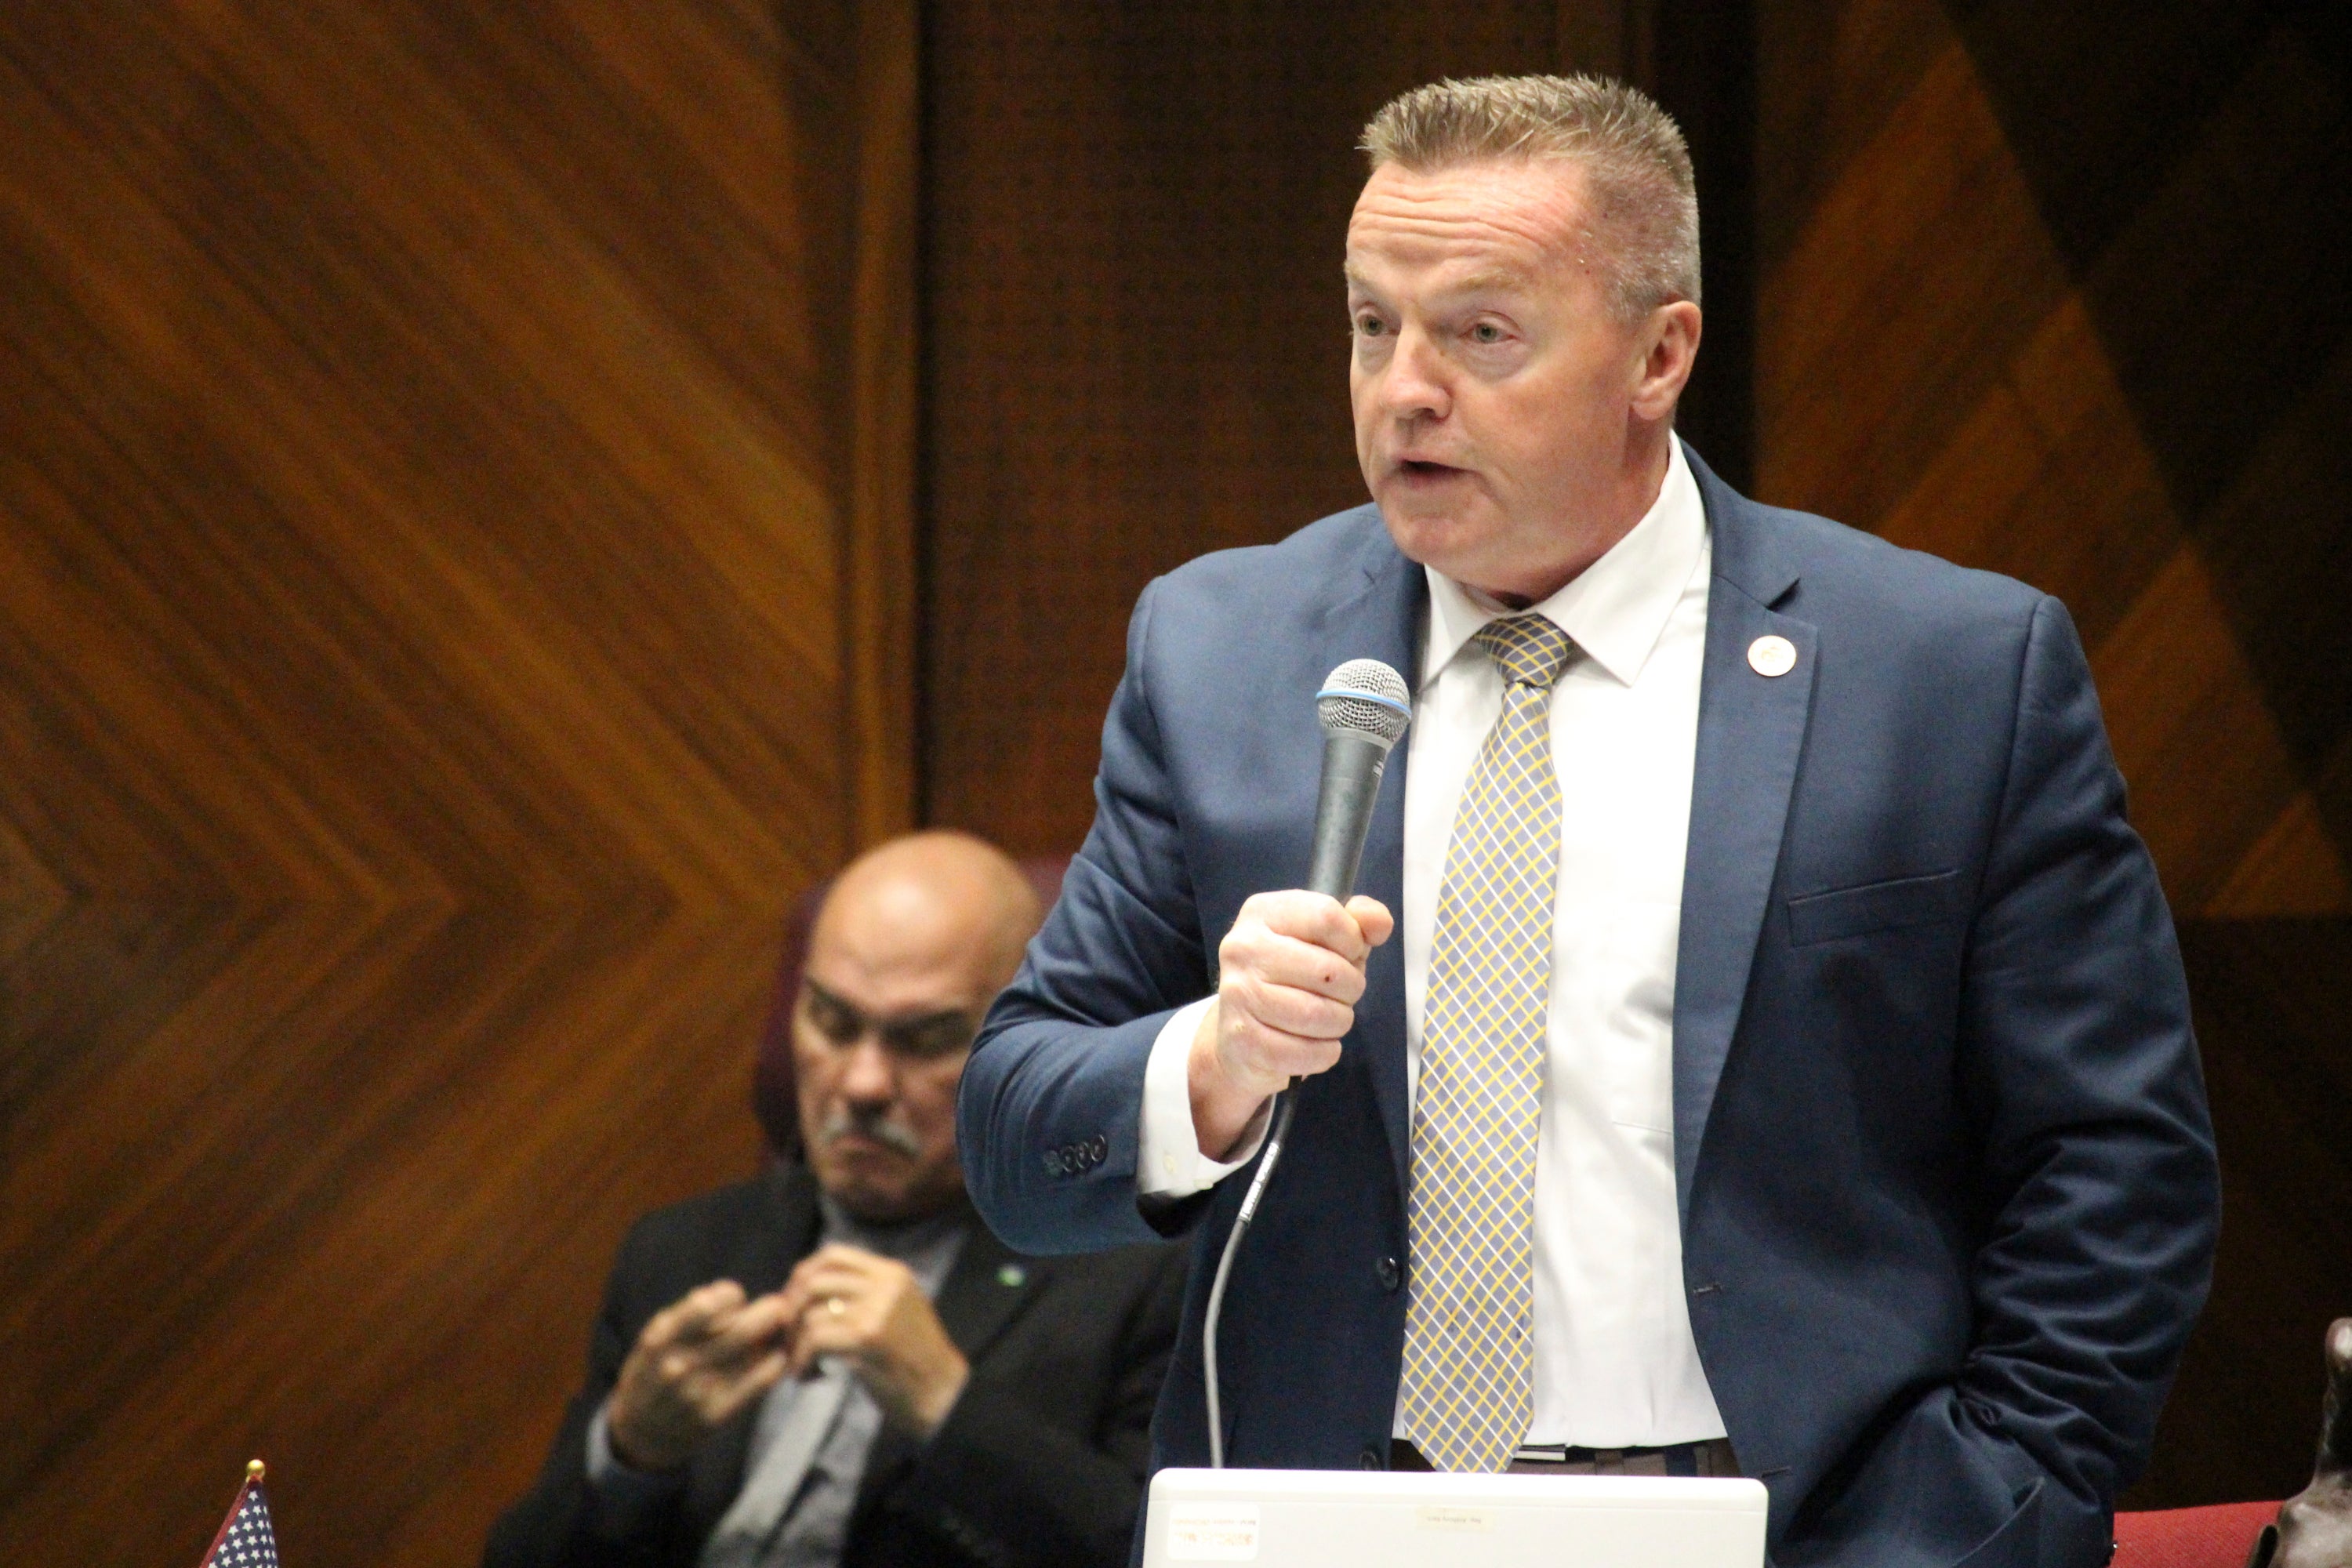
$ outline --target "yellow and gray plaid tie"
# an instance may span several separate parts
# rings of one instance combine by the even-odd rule
[[[1493,621],[1473,637],[1506,676],[1504,709],[1479,752],[1454,823],[1433,934],[1412,1135],[1408,1226],[1411,1268],[1402,1405],[1406,1431],[1437,1470],[1500,1472],[1528,1432],[1532,1410],[1533,1185],[1551,979],[1551,942],[1562,806],[1552,759],[1549,714],[1552,686],[1572,649],[1566,634],[1540,615]]]

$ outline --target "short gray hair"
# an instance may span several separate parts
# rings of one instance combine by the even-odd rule
[[[1367,126],[1360,144],[1375,171],[1391,163],[1415,173],[1433,172],[1470,163],[1511,158],[1549,158],[1572,161],[1583,170],[1595,228],[1602,234],[1601,263],[1612,308],[1630,321],[1671,300],[1700,298],[1700,257],[1696,182],[1685,137],[1672,118],[1654,100],[1632,86],[1601,76],[1496,77],[1442,81],[1410,90],[1384,105]]]

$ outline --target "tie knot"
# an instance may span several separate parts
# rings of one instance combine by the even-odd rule
[[[1475,634],[1472,640],[1479,645],[1501,669],[1508,682],[1549,689],[1566,663],[1572,647],[1570,640],[1555,624],[1541,615],[1527,615],[1491,621]]]

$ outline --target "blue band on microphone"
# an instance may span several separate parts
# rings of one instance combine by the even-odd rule
[[[1412,710],[1409,704],[1379,693],[1354,689],[1328,688],[1317,692],[1317,700],[1334,697],[1368,702],[1383,707],[1411,719]]]

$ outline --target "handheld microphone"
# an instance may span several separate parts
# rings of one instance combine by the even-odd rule
[[[1345,901],[1352,896],[1386,759],[1411,721],[1410,692],[1397,671],[1381,660],[1353,659],[1332,670],[1318,695],[1318,717],[1325,737],[1318,803],[1306,889]],[[1296,1112],[1297,1079],[1277,1098],[1264,1149],[1219,1260],[1204,1311],[1202,1355],[1211,1468],[1223,1468],[1223,1438],[1217,1362],[1217,1342],[1222,1303],[1236,1252],[1285,1145]]]
[[[1410,694],[1396,670],[1376,659],[1355,659],[1333,670],[1318,695],[1318,718],[1325,735],[1320,791],[1307,888],[1344,901],[1353,894],[1365,839],[1388,754],[1411,721]]]

